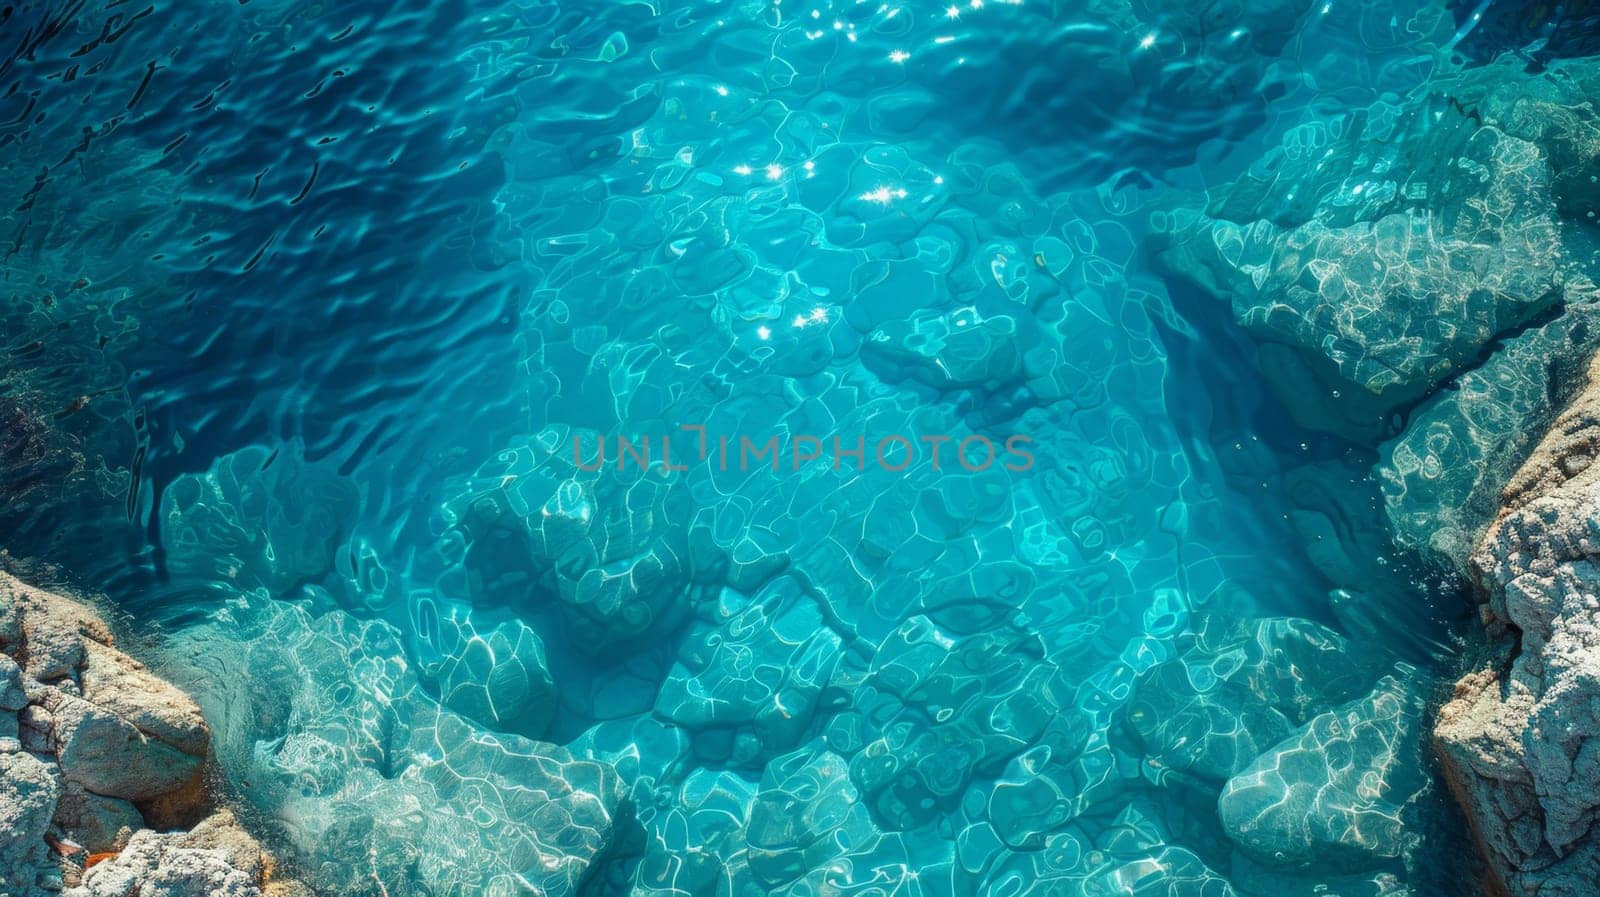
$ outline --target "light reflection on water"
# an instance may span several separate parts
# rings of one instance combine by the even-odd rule
[[[1236,175],[1268,145],[1325,138],[1336,114],[1421,83],[1458,24],[1432,4],[1005,2],[334,4],[259,2],[17,7],[3,33],[23,36],[0,111],[10,332],[19,336],[7,390],[49,413],[79,394],[91,400],[58,426],[84,456],[71,490],[38,501],[3,534],[15,553],[53,557],[174,638],[166,665],[207,704],[228,776],[329,888],[407,893],[728,892],[1274,894],[1334,881],[1373,895],[1410,878],[1428,895],[1454,836],[1439,822],[1412,856],[1264,871],[1217,830],[1221,783],[1325,709],[1366,696],[1399,656],[1416,695],[1428,692],[1433,658],[1407,644],[1355,643],[1293,518],[1314,491],[1317,513],[1349,513],[1363,545],[1379,536],[1369,449],[1299,429],[1267,395],[1224,308],[1170,290],[1142,255],[1150,214]],[[690,423],[726,433],[1028,435],[1040,457],[1029,471],[690,468],[683,473],[574,469],[559,450],[573,433],[659,433]],[[1421,736],[1414,731],[1394,762],[1417,772]]]

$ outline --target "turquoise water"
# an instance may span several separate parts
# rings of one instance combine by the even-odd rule
[[[1350,110],[1397,99],[1436,73],[1539,36],[1514,14],[1477,28],[1476,11],[1428,2],[702,2],[83,2],[7,5],[0,25],[0,221],[8,360],[0,409],[13,433],[0,545],[111,596],[150,637],[150,658],[205,705],[227,788],[321,891],[352,894],[1013,895],[1442,895],[1471,892],[1470,856],[1426,749],[1427,707],[1454,672],[1468,611],[1457,584],[1391,550],[1373,477],[1379,435],[1350,440],[1295,421],[1269,389],[1227,308],[1151,264],[1151,230],[1272,147],[1321,146]],[[618,438],[653,448],[649,468],[613,450]]]

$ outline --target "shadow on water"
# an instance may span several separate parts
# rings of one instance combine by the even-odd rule
[[[713,74],[753,97],[726,117],[737,138],[801,117],[782,103],[771,34],[710,39],[720,6],[690,4],[669,18],[644,5],[526,3],[502,19],[470,3],[332,4],[96,5],[86,1],[0,10],[0,138],[7,329],[28,337],[2,346],[11,361],[0,395],[0,498],[10,505],[0,541],[63,560],[134,613],[181,631],[205,620],[228,587],[171,576],[163,511],[177,484],[254,445],[235,493],[216,500],[265,517],[277,472],[314,466],[330,477],[287,493],[307,506],[347,487],[354,510],[315,534],[334,560],[316,573],[271,584],[308,606],[435,632],[447,628],[430,599],[409,619],[399,597],[416,558],[442,540],[438,512],[460,480],[526,430],[540,401],[582,420],[606,420],[633,369],[598,373],[601,345],[631,337],[657,360],[678,317],[706,323],[672,367],[727,378],[740,345],[688,311],[771,297],[722,293],[717,266],[689,253],[713,242],[730,270],[762,252],[785,258],[775,227],[815,227],[798,246],[839,261],[852,288],[869,261],[928,264],[905,282],[944,289],[947,273],[972,294],[1012,285],[990,256],[1019,255],[1030,277],[1049,268],[1043,254],[993,247],[1037,235],[1007,218],[1036,213],[1058,234],[1080,213],[1052,194],[1126,171],[1141,190],[1184,178],[1219,145],[1274,140],[1291,115],[1268,112],[1305,80],[1302,68],[1271,69],[1312,7],[1280,2],[1247,23],[1185,18],[1175,4],[1136,4],[1148,31],[1077,20],[1049,29],[976,29],[958,51],[989,63],[979,78],[929,30],[904,72],[943,89],[879,93],[876,78],[908,24],[877,21],[867,62],[828,57],[795,77],[846,74],[818,104],[867,138],[837,148],[866,158],[897,139],[928,153],[975,136],[1011,149],[1033,178],[1013,197],[971,189],[925,245],[896,208],[841,175],[824,201],[791,203],[797,225],[764,221],[763,173],[713,139],[681,138],[688,104],[659,85],[662,64],[710,97]],[[1186,617],[1151,604],[1198,567],[1214,579],[1253,574],[1246,625],[1274,615],[1312,618],[1397,658],[1446,670],[1469,610],[1456,589],[1384,550],[1383,508],[1370,472],[1378,450],[1301,428],[1262,381],[1253,346],[1224,309],[1187,287],[1141,283],[1157,351],[1113,313],[1082,325],[1081,360],[1162,394],[1087,401],[1042,411],[1067,455],[1032,524],[1060,552],[1038,597],[995,570],[1018,563],[1009,521],[986,534],[956,506],[942,519],[953,558],[979,557],[950,580],[990,617],[949,639],[894,625],[922,653],[942,639],[980,644],[975,663],[1063,669],[1038,692],[1079,729],[1122,724],[1105,705],[1164,652],[1195,634],[1145,631]],[[623,690],[641,722],[660,716],[651,688],[706,672],[715,650],[743,635],[710,628],[753,587],[719,583],[698,621],[683,616],[649,642],[597,659],[564,628],[555,596],[523,574],[536,550],[517,542],[503,582],[467,584],[478,626],[521,624],[556,641],[540,659],[569,690]],[[828,737],[858,749],[873,714],[891,715],[903,660],[892,659],[827,692]],[[623,892],[660,819],[631,806],[611,852],[582,886],[586,897]],[[710,726],[673,761],[754,789],[765,754],[736,758],[733,726]],[[1156,808],[1219,867],[1228,861],[1211,782]],[[849,402],[897,394],[937,407],[944,395],[895,386],[904,358],[842,378]],[[862,566],[883,565],[907,595],[943,572],[874,544]],[[891,841],[937,815],[934,798],[891,812],[895,788],[923,788],[908,771],[872,812],[894,820]],[[1091,221],[1066,250],[1082,276],[1149,276],[1099,259]],[[563,707],[540,737],[572,743],[616,720]],[[592,247],[553,239],[589,230],[616,270],[563,270],[559,256]],[[1133,774],[1126,802],[1087,807],[1085,828],[1163,792]],[[1191,501],[1218,532],[1139,526]],[[615,294],[645,308],[600,336],[561,318],[603,321]],[[1300,526],[1319,526],[1358,560],[1340,567],[1315,554]],[[826,379],[812,371],[755,400],[751,419]],[[563,336],[564,385],[529,347],[547,333]],[[862,544],[881,495],[867,495],[842,524]],[[656,173],[628,168],[634,140],[666,146]],[[948,707],[906,713],[934,733],[966,698],[953,685]],[[1415,72],[1415,57],[1385,69],[1351,94],[1363,96]],[[657,183],[710,191],[724,194],[668,209]],[[822,217],[848,235],[886,221],[883,239],[837,246]],[[355,581],[359,602],[316,592],[321,575]],[[915,520],[899,553],[942,550]],[[1089,682],[1095,651],[1123,662],[1114,680]],[[995,622],[1026,605],[1056,632]],[[1141,763],[1143,749],[1103,747],[1105,768]],[[639,276],[643,297],[602,291],[622,272]],[[68,24],[98,18],[88,44],[62,41]],[[871,673],[872,714],[844,712]],[[786,295],[799,279],[796,261],[765,285]],[[704,654],[677,653],[695,625],[706,626]],[[685,148],[713,157],[690,182]],[[758,132],[751,154],[793,148]],[[465,551],[463,580],[493,567]],[[1114,433],[1072,431],[1077,412]],[[1009,754],[973,778],[1000,780]],[[637,559],[595,565],[603,580]],[[922,626],[948,608],[913,608]],[[736,495],[728,520],[758,502]],[[768,226],[752,249],[734,239]],[[868,580],[869,601],[892,595]],[[977,690],[988,670],[965,670]],[[373,574],[368,551],[391,565]]]
[[[1364,551],[1382,550],[1381,568],[1367,571],[1361,582],[1380,591],[1373,607],[1362,612],[1367,624],[1356,629],[1325,603],[1318,618],[1358,639],[1380,639],[1386,649],[1411,662],[1450,671],[1458,664],[1459,638],[1476,623],[1470,587],[1456,576],[1389,544],[1375,469],[1381,459],[1377,447],[1350,442],[1338,436],[1303,428],[1267,384],[1255,360],[1256,346],[1244,332],[1216,309],[1216,300],[1187,283],[1175,280],[1167,285],[1172,307],[1183,323],[1182,329],[1157,318],[1175,375],[1169,379],[1175,421],[1192,455],[1225,457],[1244,441],[1258,441],[1274,459],[1267,465],[1234,471],[1229,485],[1249,502],[1268,502],[1267,518],[1292,516],[1305,510],[1325,515],[1334,523],[1333,534],[1358,556]],[[1337,470],[1332,487],[1352,499],[1335,504],[1326,502],[1327,487],[1315,486],[1295,473],[1318,468]],[[1308,533],[1278,543],[1272,550],[1304,555]],[[1324,568],[1320,574],[1330,590],[1360,588],[1357,582],[1340,581],[1339,574]],[[1307,613],[1305,597],[1280,612]],[[1271,533],[1284,534],[1280,528],[1261,532],[1264,546]],[[1312,501],[1310,507],[1297,507],[1297,502]]]

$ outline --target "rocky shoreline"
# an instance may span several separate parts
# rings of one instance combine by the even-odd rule
[[[1600,467],[1593,465],[1600,448],[1600,363],[1590,367],[1585,388],[1557,420],[1502,493],[1502,508],[1471,556],[1471,574],[1482,603],[1482,619],[1500,651],[1498,662],[1466,675],[1457,683],[1454,698],[1441,709],[1434,734],[1451,788],[1473,822],[1474,833],[1490,864],[1496,894],[1572,897],[1589,894],[1600,877],[1600,843],[1593,830],[1600,813],[1600,624]]]
[[[308,893],[221,802],[218,766],[282,827],[271,842],[305,860],[320,890],[345,894],[410,879],[444,897],[524,888],[559,897],[597,891],[654,836],[637,876],[701,894],[733,881],[779,895],[865,887],[878,869],[956,868],[918,851],[937,819],[967,819],[961,875],[1058,893],[1133,880],[1187,894],[1396,894],[1439,787],[1422,774],[1431,745],[1486,864],[1484,889],[1503,897],[1586,897],[1600,876],[1600,551],[1600,341],[1600,60],[1504,61],[1441,75],[1416,95],[1297,130],[1237,182],[1163,216],[1160,255],[1167,274],[1229,306],[1290,417],[1360,450],[1285,473],[1299,546],[1328,581],[1327,621],[1216,615],[1125,681],[1088,684],[1132,698],[1074,703],[1087,674],[1037,637],[1055,616],[1002,625],[1024,596],[1066,583],[1034,581],[998,543],[954,600],[923,584],[935,561],[882,568],[907,597],[858,670],[835,659],[854,630],[809,609],[809,582],[778,572],[789,556],[731,563],[679,521],[699,516],[690,488],[584,476],[508,448],[450,506],[458,594],[484,599],[468,614],[421,603],[413,631],[361,614],[390,580],[367,569],[348,595],[317,592],[337,580],[338,525],[360,501],[354,486],[263,446],[239,450],[169,489],[161,507],[169,568],[231,596],[206,622],[180,634],[160,677],[124,653],[91,605],[0,573],[0,897],[303,897]],[[1101,380],[1165,368],[1097,357],[1088,337],[1116,332],[1037,316],[991,316],[969,342],[914,343],[933,308],[898,309],[903,284],[941,284],[913,265],[885,265],[861,304],[873,318],[862,364],[887,383],[973,389],[985,403],[1026,378],[1041,401],[1099,408],[1063,431],[1105,470],[1037,505],[1036,533],[1073,516],[1101,527],[1073,533],[1079,552],[1142,542],[1140,524],[1114,520],[1141,492],[1116,449],[1091,443],[1138,427],[1099,392]],[[93,462],[53,428],[94,425],[80,401],[0,404],[0,482],[12,528],[95,554],[74,532],[40,523],[61,498],[127,496],[124,473]],[[1405,553],[1460,578],[1479,600],[1489,649],[1442,706],[1428,704],[1428,637],[1385,534]],[[625,671],[662,695],[639,706],[581,677],[563,681],[590,727],[578,738],[552,727],[562,699],[542,635],[521,616],[532,593],[555,595],[559,627],[592,654],[691,634],[663,670]],[[789,375],[814,375],[858,336],[839,326],[779,328]],[[877,585],[842,547],[818,541],[793,562],[866,602]],[[1053,283],[1075,251],[1051,235],[1031,263],[1051,279],[987,268],[1002,289],[1039,289],[1038,308],[1061,306]],[[935,235],[938,205],[905,206],[859,230],[873,239],[911,225]],[[894,543],[874,516],[870,563],[940,549],[934,540]],[[940,528],[980,528],[1003,502],[936,509]],[[1111,579],[1071,607],[1113,607],[1151,580]],[[645,830],[633,799],[659,787],[672,825]],[[658,776],[640,754],[693,759],[687,781]],[[812,506],[796,528],[821,531],[853,504]],[[818,737],[836,695],[874,695]],[[1121,806],[1114,826],[1071,826],[1093,804]],[[1165,598],[1149,615],[1173,632],[1191,625]],[[1027,261],[1026,242],[1002,228],[989,244]],[[1161,810],[1177,795],[1196,830],[1176,829]],[[779,675],[744,658],[805,657]],[[69,508],[58,515],[93,534],[95,515]],[[910,515],[918,488],[881,503]],[[713,607],[723,587],[751,605]],[[963,789],[993,780],[980,803]],[[949,745],[979,748],[951,761]]]
[[[1480,604],[1493,658],[1462,677],[1434,721],[1433,744],[1487,866],[1485,891],[1512,897],[1592,895],[1600,867],[1600,634],[1600,387],[1600,364],[1592,363],[1600,333],[1596,215],[1600,208],[1600,56],[1532,66],[1507,58],[1440,78],[1413,98],[1354,113],[1338,131],[1288,141],[1199,207],[1179,208],[1167,223],[1159,258],[1170,276],[1231,305],[1236,322],[1255,339],[1260,365],[1290,413],[1303,424],[1376,446],[1383,507],[1397,549],[1467,581]]]
[[[209,730],[196,702],[117,648],[111,629],[89,604],[27,584],[0,570],[0,894],[17,897],[305,897],[311,891],[274,873],[275,862],[208,787]]]

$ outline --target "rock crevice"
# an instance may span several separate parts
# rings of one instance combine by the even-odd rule
[[[198,704],[116,647],[111,629],[89,605],[36,587],[0,571],[0,894],[15,897],[291,897],[308,893],[293,881],[272,879],[271,858],[206,788],[205,766],[210,754],[210,733]]]
[[[1178,209],[1167,218],[1160,258],[1169,274],[1229,303],[1235,320],[1257,343],[1258,361],[1290,413],[1303,424],[1375,446],[1388,530],[1405,561],[1457,574],[1474,588],[1493,657],[1461,679],[1434,723],[1433,744],[1488,865],[1489,889],[1512,897],[1593,895],[1600,874],[1600,518],[1600,365],[1592,361],[1600,334],[1600,259],[1593,222],[1600,194],[1600,57],[1556,60],[1539,68],[1505,56],[1494,63],[1438,76],[1411,97],[1357,112],[1320,139],[1288,139],[1237,182],[1214,191],[1202,209]],[[1259,764],[1231,782],[1221,806],[1233,838],[1261,853],[1285,842],[1266,796],[1292,786],[1273,763]],[[1395,815],[1376,803],[1364,819],[1350,819],[1344,836],[1384,846]],[[1367,588],[1337,555],[1315,546],[1342,595]],[[1303,847],[1320,855],[1337,844],[1313,831]],[[1387,754],[1376,750],[1360,767],[1378,770]],[[1378,596],[1403,608],[1409,596]]]
[[[1452,790],[1473,819],[1474,830],[1496,876],[1495,886],[1508,895],[1573,895],[1589,893],[1600,874],[1600,841],[1592,836],[1600,815],[1600,585],[1600,467],[1593,463],[1600,448],[1600,362],[1589,369],[1586,386],[1550,428],[1502,493],[1502,508],[1471,556],[1470,571],[1482,602],[1481,615],[1504,653],[1502,662],[1467,675],[1457,683],[1453,699],[1441,709],[1434,735]]]

